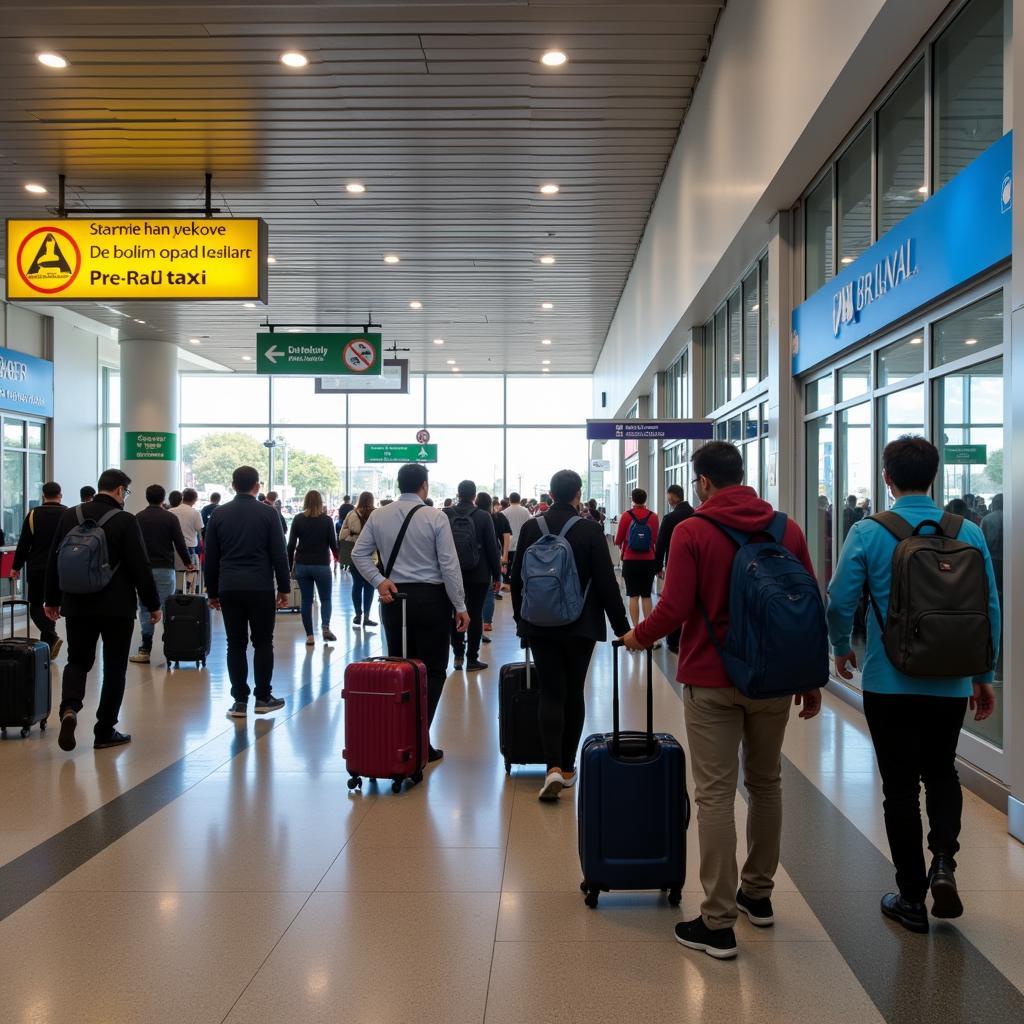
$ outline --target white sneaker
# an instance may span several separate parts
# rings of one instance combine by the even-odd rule
[[[568,789],[576,785],[577,777],[577,772],[573,772],[569,775],[565,775],[563,772],[563,788]]]
[[[538,798],[543,801],[552,801],[557,800],[561,791],[564,787],[564,780],[561,772],[557,770],[548,772],[543,786],[539,793]]]

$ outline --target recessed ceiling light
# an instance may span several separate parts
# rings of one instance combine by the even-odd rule
[[[27,183],[25,186],[25,190],[33,194],[46,194],[47,190],[45,187],[37,183]]]
[[[978,343],[978,339],[974,338],[969,338],[965,340],[964,344],[968,346],[973,346]]]
[[[244,302],[243,304],[244,308],[255,308],[255,303],[251,302]]]
[[[930,188],[926,185],[923,185],[918,188],[918,192],[921,194],[928,194]]]
[[[272,265],[276,264],[277,260],[276,257],[272,256],[268,256],[267,259],[267,263]]]
[[[854,257],[846,256],[841,258],[841,263],[846,265],[850,264],[854,262]]]
[[[540,263],[544,265],[551,265],[555,264],[556,260],[554,256],[550,255],[546,255],[541,257],[540,258]]]
[[[564,65],[568,59],[565,53],[556,49],[545,52],[540,61],[545,65],[551,67],[556,67]]]
[[[549,310],[553,309],[553,302],[543,302],[540,307],[544,310]]]
[[[305,67],[308,63],[308,58],[303,54],[297,51],[289,51],[282,54],[280,58],[281,62],[289,67],[296,68]]]
[[[450,365],[454,366],[456,364],[456,360],[454,359],[450,359],[446,361],[448,365]]]
[[[345,187],[347,192],[351,194],[361,194],[365,193],[366,189],[365,185],[359,182],[348,182]]]
[[[50,52],[44,52],[37,54],[37,61],[48,68],[61,69],[68,67],[68,62],[65,58],[58,54]]]
[[[542,365],[550,365],[552,360],[548,359],[544,359],[546,360],[542,360]]]
[[[544,345],[548,346],[552,344],[552,342],[550,338],[546,338],[541,341],[542,345]]]
[[[542,372],[544,373],[548,373],[550,372],[550,368],[548,367],[542,367]]]
[[[302,333],[302,327],[292,327],[288,329],[288,333]]]
[[[199,345],[202,341],[198,338],[193,337],[189,339],[189,343],[193,345]]]
[[[146,321],[142,319],[134,318],[134,322],[138,324],[145,325]]]
[[[400,257],[394,254],[388,254],[384,256],[384,262],[387,264],[398,264],[400,261]]]
[[[548,183],[541,186],[540,192],[545,195],[553,195],[559,193],[559,185],[552,183]]]
[[[910,344],[915,345],[919,345],[923,344],[923,338],[919,336],[910,339]]]
[[[443,338],[436,338],[434,339],[433,340],[433,344],[438,345],[443,345],[445,343]]]
[[[456,373],[460,372],[460,368],[457,366],[453,366],[452,368],[452,372]]]
[[[753,312],[757,312],[759,309],[759,304],[755,304],[750,307],[750,311]]]
[[[409,308],[416,310],[422,309],[422,302],[418,300],[412,300],[409,304]]]
[[[251,356],[249,355],[244,355],[241,357],[243,361],[251,361]]]

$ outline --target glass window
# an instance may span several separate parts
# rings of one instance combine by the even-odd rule
[[[390,394],[361,394],[348,396],[348,409],[349,423],[353,425],[364,424],[387,424],[392,425],[407,424],[413,426],[422,427],[425,421],[424,394],[424,378],[422,374],[410,374],[408,384],[408,393],[404,395]]]
[[[121,432],[119,427],[114,426],[106,429],[104,433],[104,467],[120,466],[122,461],[121,438]]]
[[[935,323],[933,327],[933,365],[940,366],[970,356],[1003,343],[1003,298],[1001,290]]]
[[[267,428],[248,428],[233,426],[183,428],[180,432],[182,451],[182,486],[192,486],[204,496],[214,491],[230,493],[231,476],[235,468],[241,465],[251,465],[261,472],[261,487],[266,490],[269,477],[269,450],[263,445],[268,438]]]
[[[769,361],[768,353],[769,335],[769,304],[768,300],[769,290],[769,259],[767,254],[761,258],[759,265],[759,342],[760,352],[759,375],[762,380],[767,377]]]
[[[715,377],[714,348],[714,320],[710,320],[704,327],[702,338],[702,350],[704,369],[704,390],[703,413],[708,416],[715,407],[714,395]]]
[[[761,378],[758,362],[760,345],[759,340],[759,280],[758,269],[756,265],[742,283],[743,297],[743,390],[748,389],[756,385]]]
[[[737,444],[742,440],[743,434],[743,418],[739,415],[735,415],[728,420],[726,426],[727,432],[726,437],[732,443]]]
[[[688,492],[689,482],[687,474],[689,455],[689,449],[688,442],[683,441],[675,444],[664,450],[664,486],[666,490],[673,483],[683,488],[684,492]]]
[[[369,463],[365,461],[365,446],[369,444],[414,444],[414,433],[407,427],[384,428],[380,427],[349,428],[349,475],[348,492],[355,495],[364,490],[373,493],[378,503],[385,498],[395,499],[399,493],[396,480],[401,463]],[[435,499],[454,496],[458,481],[465,478],[466,474],[456,479],[455,484],[442,494],[434,493],[437,479],[437,464],[428,464],[431,496]],[[443,454],[443,449],[439,448],[439,456]],[[431,444],[436,440],[432,437]]]
[[[317,394],[315,388],[315,378],[303,377],[274,377],[272,383],[272,397],[273,403],[272,422],[276,424],[292,424],[299,423],[344,426],[346,419],[346,396],[335,394]],[[377,396],[379,401],[392,396]]]
[[[924,62],[920,61],[878,111],[878,232],[881,237],[927,198],[928,189],[925,177],[925,136],[924,113],[925,77]]]
[[[589,445],[584,428],[558,428],[545,430],[524,428],[509,428],[507,432],[507,448],[508,480],[507,486],[499,480],[501,494],[507,494],[509,489],[516,490],[521,494],[533,496],[548,491],[551,478],[557,471],[568,468],[576,470],[583,479],[583,493],[588,493]],[[499,456],[498,467],[499,476],[501,471]],[[635,468],[638,473],[638,463],[632,463]]]
[[[20,535],[25,513],[25,455],[18,451],[5,451],[3,457],[2,486],[2,501],[0,501],[0,520],[8,544],[16,544]]]
[[[870,355],[856,361],[839,370],[839,402],[844,402],[867,394],[870,390],[870,375],[871,359]]]
[[[104,403],[106,422],[113,424],[120,424],[120,373],[107,367],[104,372]]]
[[[936,42],[934,49],[934,173],[936,190],[947,183],[1003,134],[1004,0],[972,0],[954,20]]]
[[[46,425],[42,423],[36,423],[29,421],[27,425],[28,446],[30,449],[39,450],[46,448]]]
[[[453,374],[427,377],[427,424],[500,424],[504,422],[504,382],[502,376],[479,376],[475,377]],[[547,416],[547,409],[537,409],[536,416]]]
[[[911,336],[896,342],[880,350],[878,357],[878,386],[883,387],[895,384],[921,374],[924,368],[923,361],[923,333],[917,332]]]
[[[880,429],[879,460],[885,445],[891,441],[906,435],[921,436],[925,434],[924,417],[924,385],[920,384],[913,387],[893,393],[883,398],[880,403],[881,425]],[[885,508],[890,508],[894,501],[883,481],[881,466],[879,461],[878,477],[880,484],[879,488]]]
[[[806,387],[806,412],[811,413],[830,406],[834,404],[834,387],[832,374],[830,373],[822,377],[808,383]]]
[[[306,492],[310,490],[320,490],[326,507],[332,509],[340,505],[345,490],[346,432],[344,428],[311,428],[279,427],[275,426],[274,439],[277,445],[270,451],[268,487],[278,491],[285,506],[286,521],[301,508]]]
[[[840,525],[839,546],[841,550],[852,525],[870,511],[872,490],[872,453],[871,406],[869,401],[845,410],[840,414],[840,443],[839,490],[843,505]]]
[[[460,480],[473,479],[478,490],[493,494],[507,494],[504,479],[505,439],[503,428],[449,429],[431,429],[432,441],[438,443],[438,463],[431,467],[431,495],[435,497],[454,497]],[[561,429],[536,429],[523,431],[530,436],[529,444],[516,448],[514,461],[511,438],[514,431],[508,430],[508,474],[517,482],[522,473],[526,490],[519,493],[530,495],[548,490],[551,476],[559,469],[572,468],[580,472],[586,490],[589,459],[581,447],[577,446],[571,463],[562,461],[565,456],[563,433]],[[585,438],[585,429],[568,429],[567,434]],[[531,490],[531,486],[542,481],[544,485],[537,491]]]
[[[590,415],[593,404],[593,383],[591,377],[545,376],[511,376],[507,378],[508,423],[529,424],[561,424],[581,426]]]
[[[735,398],[742,393],[743,386],[742,381],[742,311],[740,290],[738,287],[729,298],[727,303],[729,340],[729,399]]]
[[[727,383],[728,379],[728,354],[726,310],[724,306],[715,316],[715,336],[714,347],[715,369],[714,407],[724,404],[728,399]]]
[[[25,422],[21,420],[5,418],[3,424],[3,443],[5,447],[10,447],[25,448]]]
[[[833,191],[832,174],[830,169],[820,183],[808,196],[805,205],[805,290],[807,298],[834,277],[833,248]]]
[[[33,508],[42,503],[42,487],[46,480],[45,454],[37,452],[33,452],[27,455],[28,465],[28,486],[27,490],[28,502],[28,508]]]
[[[830,582],[832,573],[832,527],[834,488],[833,478],[834,460],[834,441],[833,420],[831,415],[807,422],[807,503],[806,518],[808,547],[818,581],[824,592]]]
[[[237,374],[209,375],[181,374],[180,381],[181,422],[197,424],[266,424],[269,417],[269,378]]]
[[[872,238],[872,195],[871,178],[872,150],[871,129],[869,124],[857,136],[839,159],[837,165],[839,253],[841,266],[851,263],[870,246]]]
[[[760,496],[761,492],[760,445],[756,440],[742,446],[745,472],[744,479],[745,484],[755,489]]]

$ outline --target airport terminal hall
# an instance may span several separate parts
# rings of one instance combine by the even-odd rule
[[[0,0],[0,1024],[1024,1024],[1024,694],[1024,550],[1005,561],[1005,520],[1024,520],[1024,210],[1014,199],[1014,164],[1024,161],[1024,0]]]

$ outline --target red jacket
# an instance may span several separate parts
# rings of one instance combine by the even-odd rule
[[[649,510],[646,506],[635,506],[623,513],[620,518],[616,534],[615,543],[620,549],[623,561],[630,561],[637,560],[650,561],[654,560],[659,527],[659,520],[657,514]],[[649,551],[644,553],[634,551],[628,547],[628,534],[634,520],[647,523],[651,531],[651,545]]]
[[[718,652],[710,638],[698,600],[698,594],[710,618],[719,642],[724,643],[729,624],[729,596],[731,571],[736,546],[720,529],[699,517],[705,516],[741,532],[754,533],[766,528],[774,514],[773,506],[759,498],[752,487],[732,486],[722,490],[701,505],[696,514],[677,526],[672,536],[667,563],[665,586],[652,614],[636,628],[635,634],[641,644],[647,647],[681,626],[677,681],[694,686],[731,687]],[[804,565],[813,576],[814,572],[803,531],[790,517],[782,542]]]

